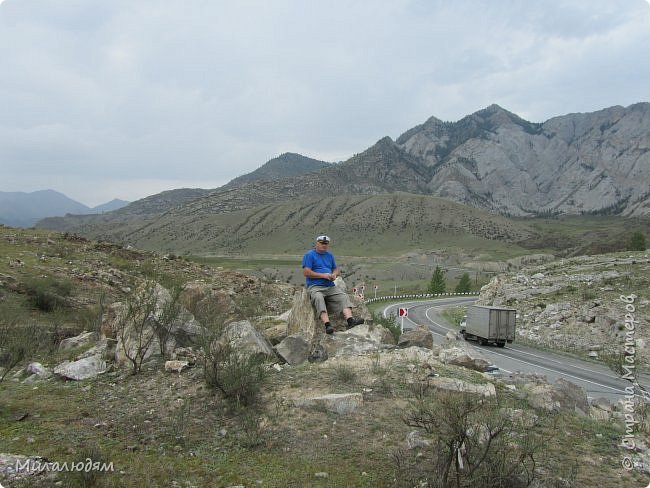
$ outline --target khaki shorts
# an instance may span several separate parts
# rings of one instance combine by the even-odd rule
[[[352,308],[353,306],[347,294],[335,285],[336,286],[324,286],[314,285],[307,288],[311,302],[318,316],[323,312],[327,312],[333,314],[341,313],[345,308]]]

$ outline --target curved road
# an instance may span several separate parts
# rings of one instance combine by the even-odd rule
[[[534,348],[515,343],[507,344],[503,349],[491,345],[481,346],[473,341],[467,341],[471,346],[480,349],[482,356],[499,368],[500,372],[509,373],[519,372],[526,373],[542,373],[552,382],[561,377],[583,387],[590,398],[604,397],[613,402],[625,399],[625,386],[631,386],[630,382],[622,378],[605,366],[599,363],[582,360],[562,354]],[[404,329],[408,330],[418,325],[426,325],[433,332],[434,342],[441,343],[449,331],[456,333],[458,329],[447,322],[441,315],[441,311],[445,308],[471,305],[476,298],[455,297],[435,300],[394,303],[384,308],[383,313],[385,317],[391,314],[398,316],[398,307],[407,307],[409,317],[404,319]],[[641,382],[647,389],[650,384],[650,375],[641,375]],[[396,319],[401,324],[401,318]]]

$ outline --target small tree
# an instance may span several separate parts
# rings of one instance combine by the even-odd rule
[[[154,318],[153,323],[154,331],[158,339],[161,355],[164,357],[166,353],[168,343],[175,323],[181,314],[180,296],[183,290],[183,286],[177,282],[172,288],[170,294],[170,299],[164,302],[161,309]]]
[[[641,231],[637,231],[632,234],[629,243],[629,250],[634,251],[646,251],[646,240],[645,236]]]
[[[461,278],[455,289],[456,294],[457,293],[466,293],[471,291],[471,281],[468,273],[464,273]]]
[[[132,371],[134,375],[140,372],[142,363],[147,356],[155,335],[152,325],[154,320],[158,299],[156,283],[148,280],[126,300],[122,309],[116,319],[116,326],[118,335],[121,341],[123,352],[132,365]]]
[[[430,282],[428,291],[433,294],[437,294],[444,293],[446,289],[446,285],[444,275],[444,273],[440,267],[437,265],[434,271]]]

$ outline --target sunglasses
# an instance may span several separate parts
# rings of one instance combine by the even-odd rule
[[[329,244],[329,241],[318,241],[319,243],[327,245]]]

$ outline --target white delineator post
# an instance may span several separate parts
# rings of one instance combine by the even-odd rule
[[[401,318],[401,333],[403,333],[404,329],[404,318],[407,317],[408,317],[408,308],[404,307],[400,307],[398,313]]]

